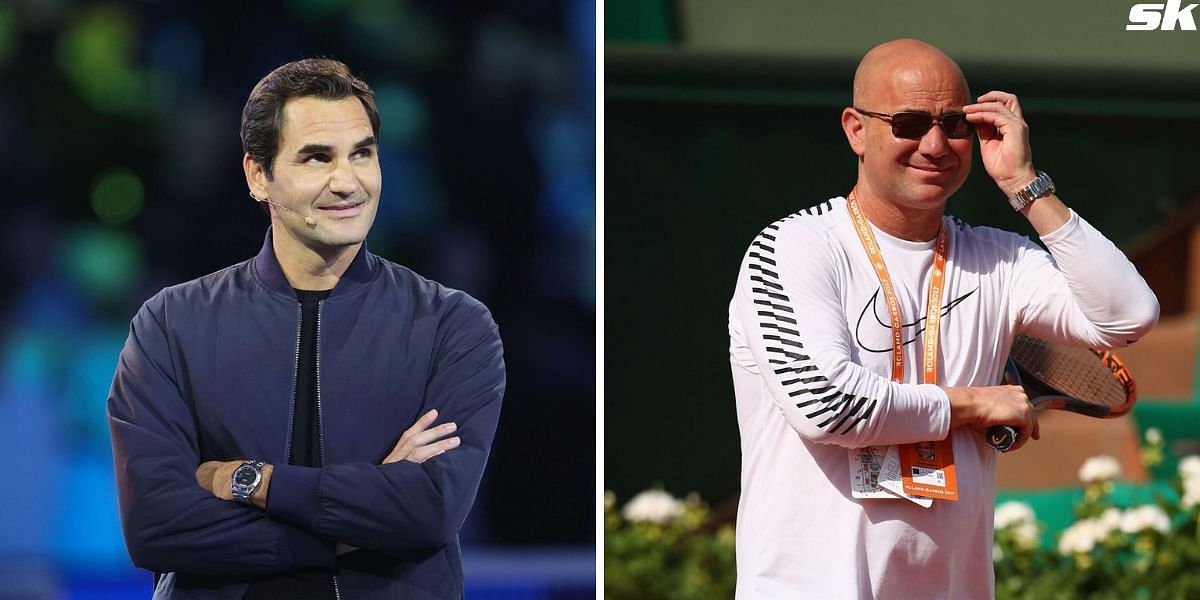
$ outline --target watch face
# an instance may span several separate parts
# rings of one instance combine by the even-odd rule
[[[256,471],[250,467],[242,466],[235,471],[233,479],[236,484],[243,486],[248,486],[254,483],[257,475]]]

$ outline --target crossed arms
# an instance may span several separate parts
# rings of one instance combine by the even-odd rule
[[[423,415],[400,437],[395,446],[380,464],[390,464],[404,460],[419,464],[459,446],[461,442],[460,437],[445,437],[458,429],[456,423],[451,422],[432,427],[438,415],[437,409],[432,409]],[[205,461],[196,470],[197,483],[216,497],[228,501],[234,501],[231,483],[234,472],[245,460],[240,459],[231,461]],[[270,482],[275,466],[268,463],[263,466],[262,481],[250,497],[251,504],[262,510],[267,510]],[[335,553],[339,555],[359,549],[339,541]]]
[[[253,576],[306,568],[333,567],[338,543],[395,554],[439,548],[453,540],[472,506],[498,419],[504,387],[502,347],[494,324],[483,305],[463,302],[443,316],[445,333],[434,352],[424,399],[425,408],[438,407],[435,416],[427,411],[379,464],[356,462],[314,468],[275,464],[259,507],[244,506],[217,496],[229,493],[229,478],[220,479],[221,464],[209,464],[201,455],[196,420],[183,392],[189,386],[178,368],[178,349],[163,320],[164,302],[162,293],[146,303],[132,322],[130,335],[121,355],[108,404],[123,529],[131,558],[136,566],[159,572],[175,571],[209,575]],[[438,416],[447,421],[443,426],[428,428]],[[454,427],[455,438],[441,439]]]

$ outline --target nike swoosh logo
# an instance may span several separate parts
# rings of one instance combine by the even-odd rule
[[[881,292],[878,288],[868,301],[861,312],[856,325],[855,337],[859,347],[865,351],[875,353],[884,353],[892,351],[892,347],[874,348],[870,347],[863,341],[864,329],[868,329],[867,334],[872,339],[879,338],[877,326],[883,329],[882,339],[890,340],[891,333],[890,318],[888,314],[886,304],[881,307],[876,306]],[[927,316],[924,316],[911,323],[903,324],[902,328],[904,340],[903,345],[913,344],[924,330]],[[943,319],[961,303],[978,291],[979,287],[943,305],[940,312]],[[871,318],[867,317],[870,312]]]

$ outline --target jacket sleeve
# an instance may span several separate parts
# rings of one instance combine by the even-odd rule
[[[1124,347],[1148,333],[1158,321],[1159,306],[1156,296],[1126,257],[1116,246],[1072,210],[1070,218],[1062,227],[1041,237],[1050,253],[1023,237],[1018,248],[1013,290],[1014,321],[1018,329],[1040,338],[1066,344],[1108,348]]]
[[[107,404],[123,533],[134,565],[157,572],[180,572],[209,575],[253,576],[307,567],[331,567],[334,563],[333,545],[301,529],[271,519],[260,510],[216,498],[197,483],[195,473],[200,461],[196,428],[192,413],[180,389],[185,384],[166,329],[161,318],[164,306],[162,293],[144,304],[131,323],[130,333],[119,359]]]
[[[852,357],[853,342],[841,298],[840,249],[829,237],[830,233],[790,219],[769,226],[753,241],[742,263],[730,309],[730,355],[736,389],[741,393],[746,386],[760,387],[782,413],[788,423],[803,439],[853,448],[942,439],[948,434],[950,419],[949,399],[936,385],[896,383],[857,364]]]
[[[440,422],[455,421],[461,446],[419,464],[405,461],[382,465],[363,463],[334,464],[316,468],[276,464],[270,484],[267,512],[273,517],[316,533],[357,547],[393,553],[403,553],[443,546],[455,539],[474,502],[498,422],[505,382],[502,344],[496,326],[485,306],[465,296],[443,316],[435,342],[433,367],[426,386],[424,410],[437,408]]]

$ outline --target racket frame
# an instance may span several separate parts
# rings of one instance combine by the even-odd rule
[[[1002,382],[1014,385],[1021,385],[1030,397],[1029,401],[1036,411],[1051,409],[1072,412],[1095,418],[1116,418],[1127,414],[1132,408],[1137,399],[1136,385],[1127,367],[1113,351],[1088,348],[1111,372],[1113,376],[1125,388],[1126,402],[1117,406],[1106,406],[1093,403],[1067,395],[1047,385],[1010,357],[1006,361]],[[988,428],[985,439],[991,447],[999,452],[1005,452],[1014,445],[1019,435],[1017,428],[1010,425],[999,425]],[[1034,395],[1036,391],[1046,391],[1050,393]]]

